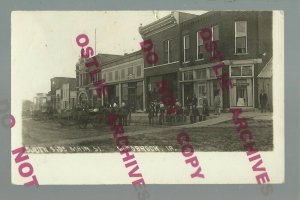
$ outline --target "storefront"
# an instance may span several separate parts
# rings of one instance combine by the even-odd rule
[[[231,65],[230,68],[230,77],[232,81],[233,85],[233,86],[230,90],[230,107],[254,107],[254,97],[253,93],[254,83],[254,65]]]
[[[157,85],[158,82],[163,80],[166,81],[167,81],[169,90],[171,91],[168,91],[172,94],[175,99],[178,98],[177,83],[177,73],[171,73],[169,74],[165,74],[157,76],[153,76],[147,77],[147,100],[147,105],[148,105],[153,101],[161,100],[160,99],[160,97]]]
[[[123,101],[127,103],[131,107],[133,111],[137,111],[139,112],[144,110],[143,95],[143,81],[137,81],[139,82],[134,82],[122,83],[121,86],[122,87],[121,94],[121,101]]]
[[[202,106],[203,98],[205,95],[207,99],[209,104],[209,107],[213,108],[214,104],[214,98],[220,93],[221,99],[222,97],[222,91],[220,91],[220,88],[219,83],[212,68],[206,65],[204,66],[196,66],[186,70],[182,68],[181,78],[183,79],[179,82],[181,83],[182,97],[182,101],[183,105],[187,105],[187,98],[191,98],[195,95],[198,101],[197,106]],[[220,68],[219,73],[222,73]]]

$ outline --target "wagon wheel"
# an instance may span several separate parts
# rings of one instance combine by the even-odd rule
[[[93,127],[94,128],[98,128],[99,126],[99,121],[97,121],[97,118],[94,118],[91,123]]]
[[[78,123],[77,121],[79,128],[84,129],[86,128],[88,123],[86,119],[79,118]]]

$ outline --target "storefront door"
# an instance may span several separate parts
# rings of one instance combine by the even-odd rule
[[[128,101],[130,105],[130,107],[134,109],[135,112],[136,109],[136,100],[137,92],[136,83],[128,83]]]
[[[194,83],[186,83],[182,86],[184,87],[184,103],[186,107],[187,103],[187,98],[190,98],[191,99],[194,93],[193,84]]]
[[[198,83],[198,88],[197,86],[198,90],[197,92],[198,100],[198,106],[204,105],[203,104],[202,102],[204,93],[206,93],[206,88],[205,83]]]
[[[230,91],[230,99],[231,107],[252,107],[253,105],[253,82],[251,78],[246,78],[242,79],[233,79],[233,86]]]

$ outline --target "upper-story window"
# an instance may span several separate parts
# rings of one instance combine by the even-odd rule
[[[109,76],[108,81],[112,81],[112,72],[109,72]]]
[[[128,76],[133,75],[133,67],[129,67],[128,70]]]
[[[115,71],[115,81],[119,80],[119,75],[118,71]]]
[[[155,53],[155,45],[153,42],[153,46],[152,50],[149,51]],[[153,62],[155,60],[154,54],[153,56],[150,57],[152,58],[150,58]],[[152,64],[150,65],[155,66],[155,64],[156,63],[152,62]]]
[[[185,35],[183,38],[183,44],[184,50],[183,54],[184,52],[183,58],[184,56],[184,62],[190,61],[189,60],[189,35]]]
[[[172,62],[172,40],[167,40],[163,42],[163,49],[164,53],[163,57],[164,59],[164,63],[168,63]]]
[[[137,76],[141,76],[141,65],[138,65],[137,68]]]
[[[203,41],[200,35],[200,31],[198,31],[197,34],[197,60],[205,59],[204,58],[204,46]]]
[[[237,21],[239,22],[235,22],[235,52],[236,54],[240,54],[247,53],[247,22],[245,21]]]
[[[164,63],[169,63],[169,40],[165,40],[167,41],[163,41],[163,55]]]
[[[211,28],[212,32],[212,41],[218,41],[219,39],[219,25],[216,25]]]
[[[121,72],[121,79],[125,79],[125,69],[122,69]]]
[[[102,75],[103,79],[107,81],[106,78],[106,73],[103,73]]]
[[[81,86],[85,85],[84,84],[84,82],[85,76],[84,78],[85,74],[83,74],[85,73],[81,74]]]

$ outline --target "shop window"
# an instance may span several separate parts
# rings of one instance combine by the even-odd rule
[[[126,101],[127,103],[128,99],[128,84],[122,84],[122,101]]]
[[[232,66],[231,69],[231,76],[253,76],[253,67],[251,66]]]
[[[202,38],[200,36],[200,32],[201,31],[197,32],[197,60],[199,60],[204,58],[204,46]]]
[[[138,65],[137,68],[137,76],[139,76],[140,78],[141,74],[141,65]]]
[[[185,35],[183,39],[183,43],[184,43],[183,45],[184,49],[184,53],[183,51],[184,55],[184,62],[190,61],[189,60],[189,35]]]
[[[189,80],[193,80],[193,71],[186,71],[188,72],[184,72],[183,75],[184,81]]]
[[[240,53],[247,53],[247,22],[245,21],[237,21],[239,22],[235,22],[235,53],[239,54]]]
[[[196,79],[205,80],[206,78],[206,69],[201,69],[203,70],[196,70]]]
[[[231,67],[231,76],[241,76],[242,75],[241,72],[241,67],[240,66],[238,67]]]
[[[115,81],[119,80],[119,75],[118,71],[115,71]]]
[[[242,76],[252,76],[253,75],[252,72],[252,66],[243,66],[242,69]]]

